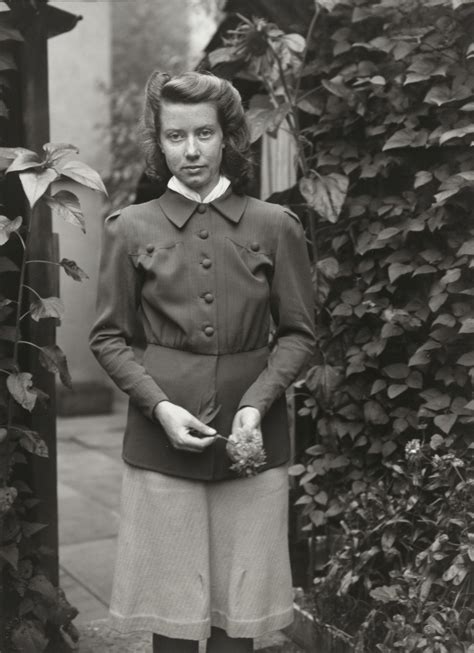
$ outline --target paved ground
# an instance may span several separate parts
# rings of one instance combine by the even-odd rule
[[[81,629],[81,653],[143,653],[150,650],[149,637],[118,637],[109,630],[105,621],[111,592],[113,566],[115,558],[122,468],[121,457],[122,432],[125,420],[125,409],[121,407],[114,414],[110,415],[58,419],[58,480],[60,559],[60,581],[69,601],[78,608],[79,614],[74,623]],[[296,653],[296,649],[280,633],[275,638],[257,643],[257,647],[268,652]]]

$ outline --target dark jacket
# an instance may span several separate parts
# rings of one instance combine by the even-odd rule
[[[315,343],[312,282],[304,233],[298,218],[282,207],[235,194],[230,189],[212,204],[198,204],[168,189],[160,199],[128,207],[108,217],[104,225],[96,320],[89,337],[92,351],[114,382],[131,397],[123,446],[123,459],[132,465],[186,478],[215,480],[233,477],[223,440],[218,439],[201,454],[174,450],[160,423],[153,416],[153,409],[160,400],[169,399],[216,428],[221,435],[228,437],[236,410],[245,405],[256,407],[262,414],[262,428],[268,468],[285,463],[289,457],[289,440],[284,390],[294,381],[310,357]],[[268,347],[271,315],[277,328],[273,349]]]

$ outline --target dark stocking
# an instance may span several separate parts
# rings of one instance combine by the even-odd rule
[[[153,634],[153,653],[198,653],[199,646],[199,642],[194,640],[187,640],[168,638],[161,635]]]
[[[207,647],[207,653],[253,653],[254,650],[252,638],[230,638],[224,630],[212,627],[211,632],[211,636],[208,640]]]

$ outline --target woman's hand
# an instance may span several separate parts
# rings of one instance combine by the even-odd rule
[[[245,406],[237,411],[234,417],[232,425],[232,433],[236,433],[237,429],[251,430],[256,429],[261,432],[261,415],[258,409],[249,406]]]
[[[213,443],[215,439],[216,430],[204,424],[185,409],[168,401],[162,401],[154,408],[154,416],[162,425],[173,447],[179,450],[194,452],[201,452]],[[196,437],[191,435],[191,431],[196,431],[208,437]]]

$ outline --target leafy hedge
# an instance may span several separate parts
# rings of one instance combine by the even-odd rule
[[[331,553],[326,564],[316,571],[315,611],[319,619],[356,633],[357,650],[447,652],[474,651],[472,594],[474,586],[473,468],[474,264],[473,188],[474,184],[474,1],[326,0],[317,3],[306,39],[260,19],[246,19],[209,58],[217,73],[231,62],[241,75],[258,83],[248,111],[254,137],[289,128],[298,146],[299,185],[280,196],[304,219],[313,253],[319,349],[318,359],[299,388],[307,395],[302,413],[312,416],[315,442],[289,471],[298,481],[309,536],[330,535]]]

